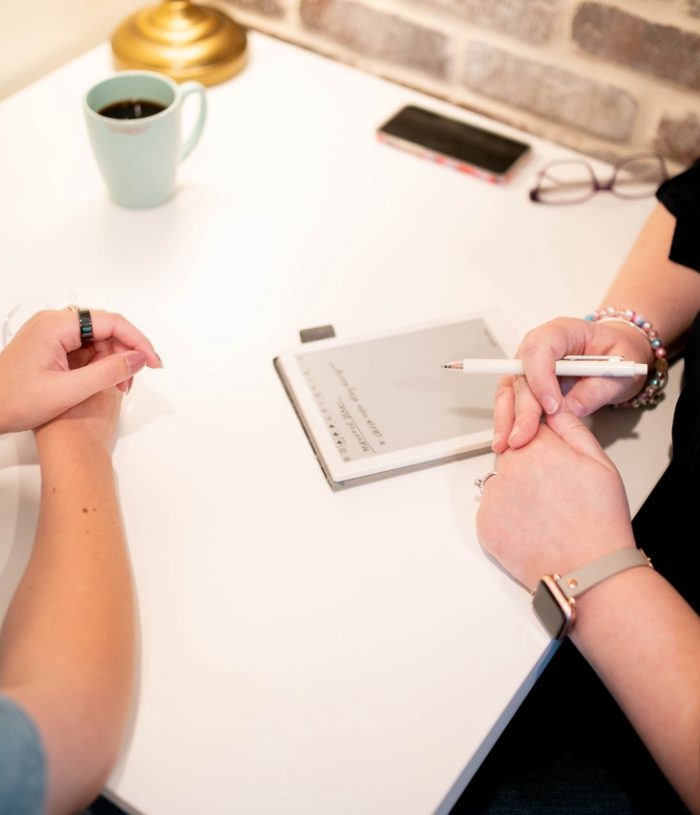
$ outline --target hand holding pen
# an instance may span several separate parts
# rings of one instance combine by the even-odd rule
[[[501,453],[508,447],[521,448],[535,437],[543,413],[550,415],[562,410],[569,410],[580,417],[590,415],[604,405],[622,402],[638,393],[646,380],[642,372],[620,376],[579,375],[566,381],[564,394],[561,387],[561,377],[570,375],[556,372],[557,360],[562,367],[565,356],[623,357],[623,361],[651,364],[652,356],[649,343],[642,332],[632,326],[616,322],[591,322],[586,320],[561,317],[535,328],[526,335],[516,353],[524,374],[512,373],[503,375],[497,386],[494,409],[494,452]]]

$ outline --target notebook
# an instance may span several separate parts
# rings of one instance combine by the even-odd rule
[[[339,489],[455,459],[489,448],[492,440],[493,402],[498,376],[489,374],[466,375],[441,367],[447,362],[468,357],[488,358],[512,356],[519,336],[499,309],[488,309],[440,321],[401,327],[356,337],[322,339],[303,343],[279,352],[273,363],[331,488]]]

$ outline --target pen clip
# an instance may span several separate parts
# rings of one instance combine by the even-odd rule
[[[617,362],[624,361],[624,357],[617,355],[610,356],[598,355],[567,355],[562,358],[568,361],[589,361],[612,362]]]

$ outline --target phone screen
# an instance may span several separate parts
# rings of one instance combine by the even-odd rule
[[[399,146],[417,145],[433,153],[466,165],[457,169],[479,168],[498,178],[504,178],[517,162],[529,152],[530,145],[415,106],[407,106],[379,128],[378,133],[379,137]]]

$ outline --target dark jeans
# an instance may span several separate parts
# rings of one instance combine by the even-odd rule
[[[455,815],[601,815],[687,815],[687,811],[655,764],[617,705],[595,674],[569,641],[565,640],[451,812]]]

